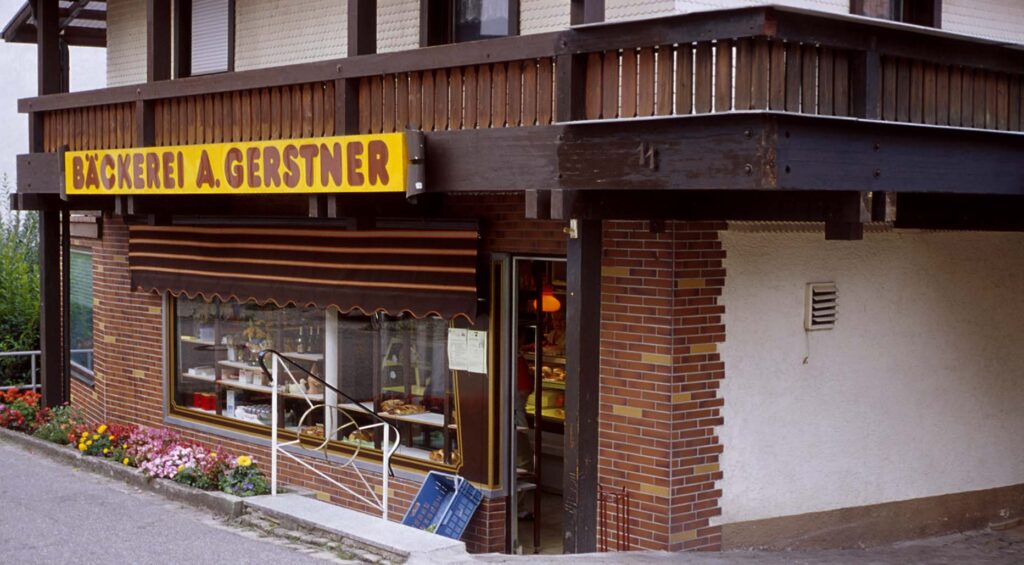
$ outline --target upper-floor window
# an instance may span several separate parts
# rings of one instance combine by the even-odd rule
[[[422,30],[421,42],[424,46],[463,42],[517,35],[519,31],[519,2],[515,0],[423,0],[421,4]]]
[[[202,75],[230,71],[234,69],[234,26],[235,0],[178,0],[175,5],[177,76],[181,77]]]
[[[937,28],[941,27],[941,0],[891,0],[891,5],[892,12],[891,19],[906,23]]]
[[[850,6],[852,14],[860,15],[937,28],[941,28],[941,0],[851,0]]]

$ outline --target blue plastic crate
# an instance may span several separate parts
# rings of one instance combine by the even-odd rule
[[[427,476],[412,504],[403,519],[402,523],[419,529],[431,531],[437,534],[457,540],[461,538],[470,520],[481,502],[482,494],[465,479],[460,476],[431,471]]]

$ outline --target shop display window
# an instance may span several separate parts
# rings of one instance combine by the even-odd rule
[[[172,412],[269,434],[272,385],[257,361],[260,350],[276,350],[346,395],[338,398],[341,422],[350,417],[360,426],[374,421],[356,402],[394,424],[402,435],[397,457],[428,466],[460,470],[464,460],[484,459],[487,445],[462,446],[462,427],[486,429],[489,416],[486,399],[478,404],[473,398],[487,395],[487,375],[450,370],[448,359],[449,331],[457,326],[470,327],[467,321],[452,322],[435,316],[418,318],[408,315],[342,313],[338,310],[185,298],[174,301],[174,365],[172,375]],[[358,445],[363,453],[380,454],[381,434],[350,429],[338,436],[330,422],[330,410],[309,410],[308,400],[320,405],[332,395],[322,382],[306,377],[297,383],[281,378],[278,419],[285,433],[299,433],[304,446],[318,447],[326,434],[332,434],[329,450],[345,453]],[[459,411],[459,401],[464,396],[469,410]],[[465,383],[465,395],[460,394],[460,382]]]

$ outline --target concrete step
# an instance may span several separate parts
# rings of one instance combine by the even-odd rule
[[[278,521],[284,525],[306,529],[322,537],[338,538],[354,549],[372,552],[387,561],[412,565],[469,562],[474,561],[466,550],[464,543],[332,504],[296,494],[280,494],[276,496],[259,496],[244,499],[246,506]]]

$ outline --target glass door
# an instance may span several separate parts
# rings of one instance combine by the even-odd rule
[[[564,448],[565,348],[565,310],[566,264],[563,258],[518,257],[513,259],[510,351],[512,356],[510,377],[507,381],[507,396],[514,400],[508,424],[509,434],[509,524],[510,550],[514,553],[562,553],[562,473]]]

